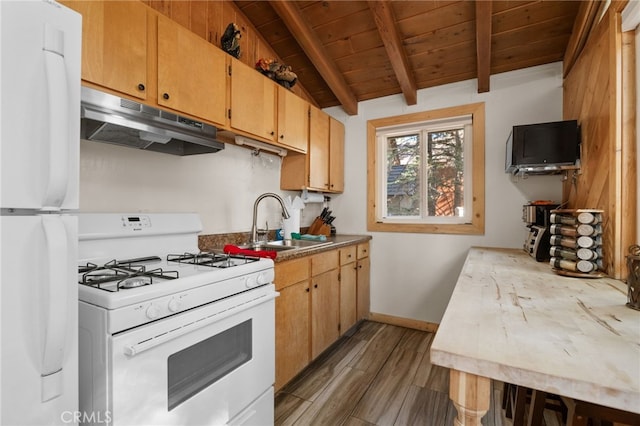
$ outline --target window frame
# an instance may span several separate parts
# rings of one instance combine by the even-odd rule
[[[485,226],[485,104],[482,102],[402,115],[371,120],[367,120],[367,231],[382,232],[457,234],[483,235]],[[382,191],[380,185],[384,185],[378,163],[381,147],[378,138],[378,129],[416,124],[457,118],[470,114],[472,122],[471,174],[472,178],[471,187],[471,223],[445,223],[434,221],[426,222],[421,218],[414,220],[410,219],[388,220],[383,221],[379,219],[376,206]],[[465,167],[469,166],[465,160]],[[465,193],[465,198],[470,195]]]

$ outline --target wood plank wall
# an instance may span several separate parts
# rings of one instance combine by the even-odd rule
[[[234,22],[239,26],[242,36],[240,40],[241,52],[240,60],[253,68],[259,58],[275,58],[282,61],[252,25],[235,3],[227,1],[186,0],[140,0],[155,10],[175,21],[220,48],[220,39],[229,23]],[[292,91],[309,102],[317,106],[315,102],[299,82],[293,87]]]
[[[620,279],[627,279],[626,256],[629,245],[635,243],[636,215],[635,194],[636,190],[635,139],[635,96],[628,89],[635,79],[633,49],[627,46],[634,41],[627,34],[624,38],[627,48],[623,49],[621,26],[620,3],[615,1],[590,35],[577,61],[565,78],[563,96],[563,115],[565,119],[577,119],[582,127],[581,169],[579,175],[570,175],[563,185],[563,202],[567,202],[567,208],[596,208],[604,210],[603,250],[605,269],[610,276]]]

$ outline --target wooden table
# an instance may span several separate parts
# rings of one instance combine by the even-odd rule
[[[555,274],[547,263],[537,262],[520,249],[471,248],[431,348],[431,363],[450,368],[450,396],[458,412],[456,425],[478,425],[489,407],[491,379],[498,380],[640,414],[640,312],[625,306],[627,289],[625,283],[608,278],[594,279],[564,277]]]

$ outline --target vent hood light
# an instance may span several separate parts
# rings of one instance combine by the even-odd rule
[[[141,130],[139,133],[139,136],[142,140],[156,143],[160,143],[164,144],[168,143],[171,139],[171,137],[157,134]]]
[[[81,138],[89,140],[178,155],[191,155],[217,152],[224,149],[224,144],[216,139],[217,129],[213,126],[126,99],[83,86],[81,90]]]

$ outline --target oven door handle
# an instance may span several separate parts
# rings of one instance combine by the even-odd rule
[[[186,324],[156,337],[142,341],[142,342],[130,345],[124,347],[124,354],[131,357],[138,355],[143,352],[204,327],[232,316],[240,312],[254,307],[274,299],[279,296],[278,292],[272,293],[233,307],[200,320]]]

